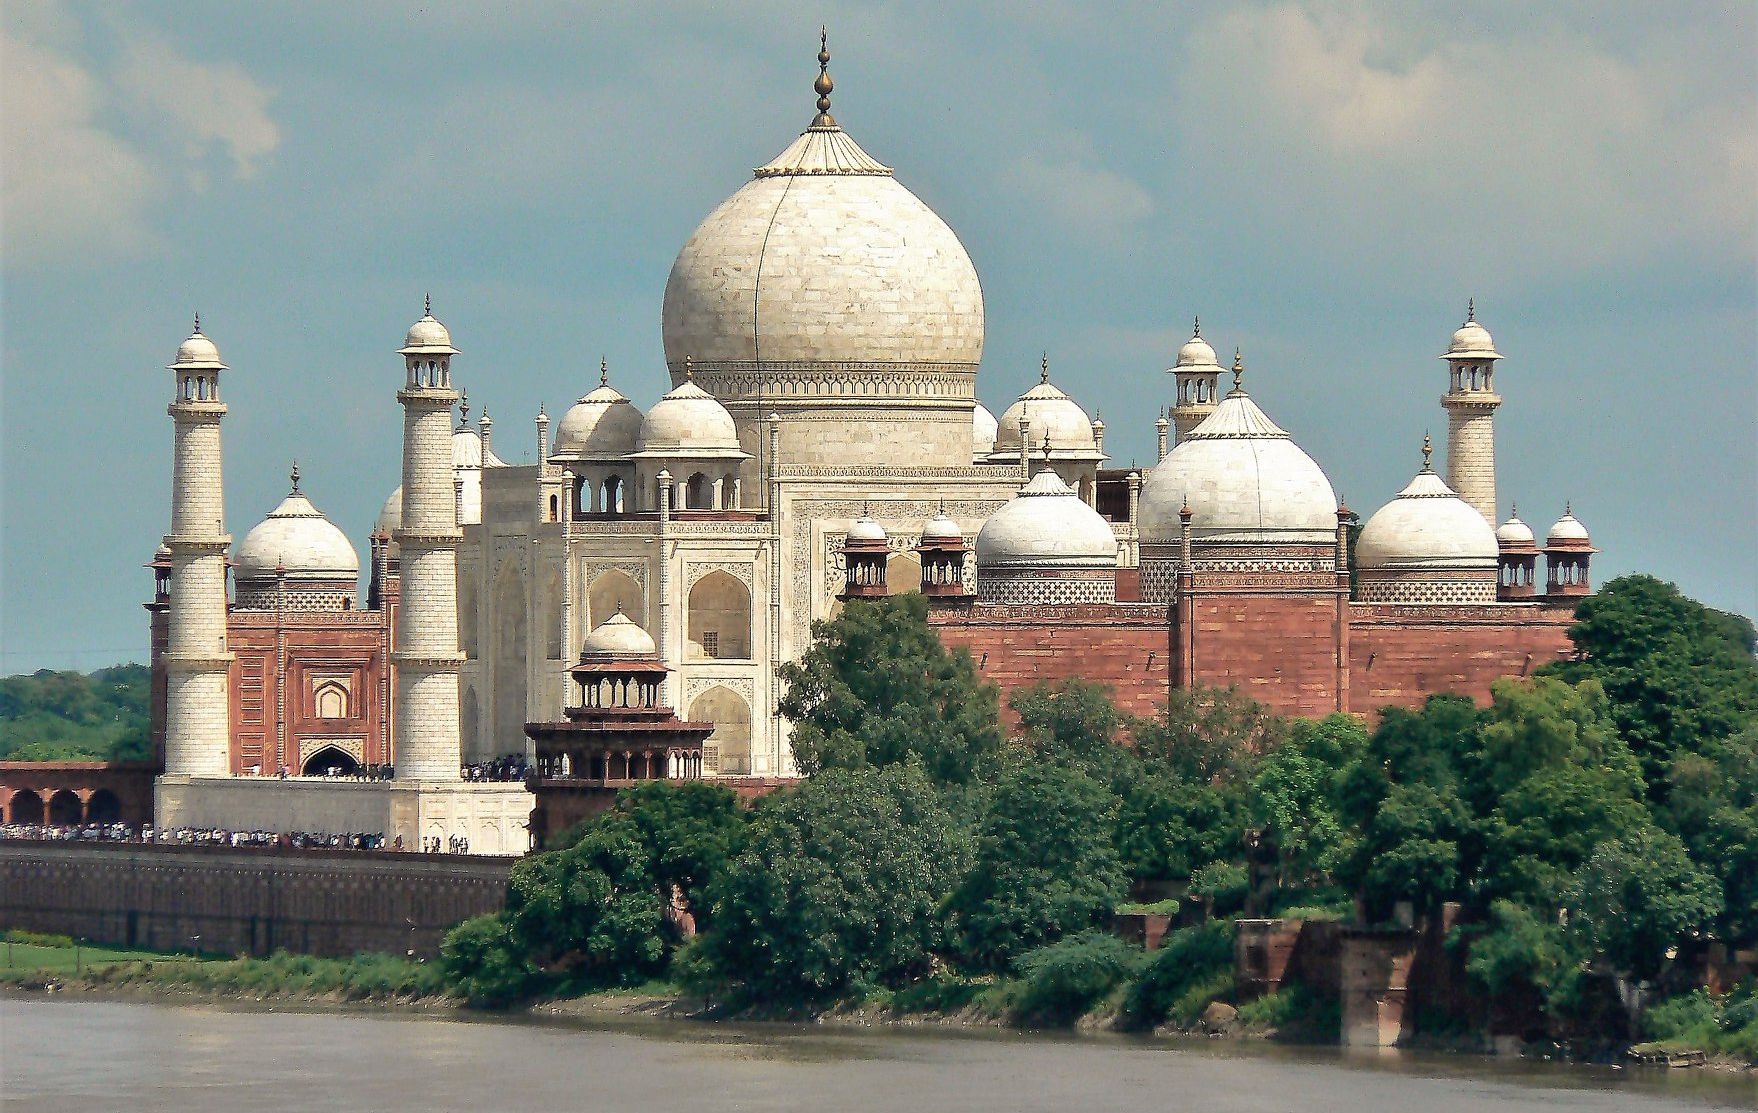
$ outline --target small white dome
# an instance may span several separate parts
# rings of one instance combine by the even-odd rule
[[[719,401],[696,385],[692,379],[686,379],[657,402],[642,421],[637,442],[637,450],[648,455],[741,455],[735,426],[731,415]]]
[[[403,503],[403,489],[400,484],[386,499],[374,524],[374,533],[390,535],[401,527]]]
[[[359,558],[343,532],[322,515],[303,494],[295,489],[267,517],[248,532],[234,551],[235,579],[242,581],[273,579],[283,567],[289,579],[346,579],[358,577]]]
[[[620,611],[589,633],[582,645],[582,657],[593,656],[615,657],[621,659],[657,657],[656,643],[648,633]]]
[[[1211,345],[1201,336],[1200,331],[1193,331],[1193,337],[1183,345],[1178,354],[1176,362],[1176,368],[1203,367],[1218,367],[1217,356]]]
[[[887,533],[879,523],[864,512],[861,518],[852,523],[846,536],[848,541],[859,541],[882,542],[887,541]]]
[[[1083,454],[1095,459],[1099,456],[1092,421],[1085,411],[1060,389],[1045,378],[1011,405],[999,420],[993,453],[1017,457],[1020,447],[1020,423],[1022,416],[1026,421],[1031,450],[1042,449],[1047,431],[1051,450],[1060,454]]]
[[[1363,570],[1476,570],[1496,568],[1499,549],[1497,539],[1480,512],[1458,497],[1439,476],[1425,468],[1390,502],[1373,514],[1363,527],[1356,545],[1356,564]]]
[[[562,418],[557,427],[551,455],[574,460],[615,458],[636,451],[641,433],[644,416],[626,397],[605,381],[578,400]]]
[[[921,541],[925,543],[935,542],[939,543],[956,542],[963,543],[964,537],[962,529],[957,523],[947,516],[943,509],[923,525],[920,536]]]
[[[1502,358],[1495,348],[1491,335],[1475,318],[1474,301],[1469,308],[1467,320],[1453,335],[1448,350],[1441,358],[1451,360],[1490,360]]]
[[[214,342],[201,332],[198,318],[196,327],[190,336],[179,346],[174,363],[170,365],[170,369],[189,370],[206,369],[219,370],[226,369]]]
[[[1553,524],[1547,534],[1546,546],[1577,547],[1591,544],[1588,529],[1572,513],[1572,507],[1566,507],[1564,516]]]
[[[1517,513],[1511,512],[1511,517],[1497,529],[1495,534],[1498,544],[1502,547],[1520,547],[1536,545],[1536,537],[1531,527],[1518,518]]]
[[[1181,534],[1180,512],[1187,502],[1192,512],[1192,535],[1217,540],[1316,543],[1335,538],[1337,497],[1323,470],[1237,386],[1145,477],[1138,507],[1138,521],[1143,542],[1174,543]]]
[[[485,446],[478,430],[461,424],[453,433],[452,446],[452,461],[455,469],[479,469],[485,467],[503,467],[508,465]]]
[[[399,350],[401,354],[427,354],[444,355],[457,354],[458,349],[453,348],[449,330],[429,312],[408,328],[404,347]]]
[[[998,432],[997,420],[991,411],[980,402],[976,402],[973,408],[972,420],[973,458],[980,459],[987,456],[993,451]]]
[[[1111,526],[1049,468],[1043,469],[985,523],[974,541],[978,569],[1028,566],[1056,568],[1115,568],[1118,546]]]

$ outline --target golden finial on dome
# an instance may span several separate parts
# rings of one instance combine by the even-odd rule
[[[601,355],[601,386],[608,385],[608,368],[607,357]]]
[[[301,472],[297,460],[293,460],[291,468],[290,475],[292,493],[296,494],[300,493]]]
[[[1200,324],[1200,316],[1196,316],[1193,320],[1193,338],[1201,339]]]
[[[201,324],[199,311],[194,312],[193,330],[193,334],[201,334]]]
[[[424,294],[424,316],[431,317],[431,294],[429,292]]]
[[[1467,323],[1475,323],[1475,311],[1474,296],[1468,299],[1468,310]]]
[[[836,120],[829,114],[830,102],[830,94],[835,87],[827,69],[830,57],[827,47],[827,27],[821,27],[821,39],[818,57],[820,72],[814,83],[814,90],[818,94],[817,105],[818,113],[812,122],[812,127],[836,127]]]
[[[470,405],[468,399],[467,390],[461,391],[460,412],[460,420],[459,429],[467,428],[470,409]]]
[[[694,374],[693,357],[687,354],[684,359],[684,372],[686,381],[693,381]]]
[[[1048,361],[1047,350],[1041,355],[1040,383],[1049,383]]]
[[[1431,461],[1433,448],[1431,436],[1429,432],[1425,430],[1422,449],[1423,461],[1423,465],[1422,469],[1423,473],[1432,473]]]
[[[1242,379],[1244,371],[1241,349],[1236,347],[1234,362],[1232,366],[1233,382],[1233,391],[1242,393]]]

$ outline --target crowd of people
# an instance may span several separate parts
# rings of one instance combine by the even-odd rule
[[[273,847],[289,849],[401,850],[400,839],[387,842],[383,833],[277,832],[262,830],[238,831],[220,828],[200,827],[159,828],[149,825],[138,826],[125,823],[90,823],[75,825],[15,824],[0,825],[0,839],[43,841],[117,842],[220,847]]]
[[[465,764],[460,771],[464,780],[479,782],[515,782],[525,780],[530,767],[523,752],[503,756],[492,760]]]

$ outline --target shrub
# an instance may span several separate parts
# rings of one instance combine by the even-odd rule
[[[1176,918],[1182,903],[1177,898],[1167,898],[1149,903],[1129,903],[1119,905],[1115,910],[1118,915],[1162,915]]]
[[[1032,1024],[1067,1025],[1084,1015],[1131,976],[1141,963],[1142,951],[1112,934],[1094,931],[1072,936],[1029,952],[1015,963],[1024,983],[1017,1005],[1019,1019]]]
[[[1233,925],[1227,921],[1212,921],[1202,925],[1184,928],[1167,934],[1160,949],[1151,956],[1132,985],[1124,1002],[1124,1015],[1133,1026],[1150,1027],[1172,1015],[1175,1008],[1185,1013],[1194,997],[1208,994],[1196,1011],[1232,986],[1233,967]]]
[[[1293,982],[1274,992],[1239,1005],[1239,1019],[1246,1027],[1254,1029],[1273,1029],[1280,1035],[1315,1041],[1338,1039],[1341,1027],[1341,1008],[1338,999],[1321,999],[1304,984]]]
[[[1641,1030],[1649,1039],[1668,1040],[1683,1037],[1689,1033],[1707,1030],[1718,1030],[1722,1015],[1722,1008],[1707,992],[1700,989],[1693,992],[1670,997],[1648,1008],[1641,1018]]]
[[[518,941],[505,917],[497,913],[467,919],[447,933],[442,945],[442,961],[445,980],[450,989],[474,1007],[503,1008],[525,997],[536,985],[537,973],[528,960],[525,947]]]

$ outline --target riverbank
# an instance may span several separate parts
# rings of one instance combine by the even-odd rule
[[[1053,1033],[1183,1042],[1259,1044],[1315,1048],[1336,1047],[1336,1039],[1314,1038],[1313,1030],[1259,1003],[1208,1010],[1193,1024],[1166,1023],[1147,1031],[1129,1029],[1115,996],[1066,1024],[1024,1024],[1017,1013],[1018,985],[1009,981],[928,983],[901,994],[880,994],[862,1003],[825,1010],[735,1009],[688,995],[665,982],[537,1002],[501,1012],[474,1009],[446,991],[437,965],[386,955],[362,955],[346,961],[280,954],[265,960],[93,947],[54,937],[9,933],[0,987],[19,994],[186,1005],[251,1005],[305,1010],[430,1015],[443,1018],[533,1020],[541,1023],[607,1025],[651,1022],[795,1026],[842,1030],[932,1031],[1003,1034]],[[1646,1061],[1758,1076],[1758,1063],[1674,1044],[1668,1056],[1646,1056]],[[1568,1048],[1546,1045],[1527,1048],[1517,1058],[1612,1065],[1625,1063],[1624,1054],[1571,1055]],[[1488,1057],[1488,1049],[1476,1042],[1422,1043],[1422,1051]]]

